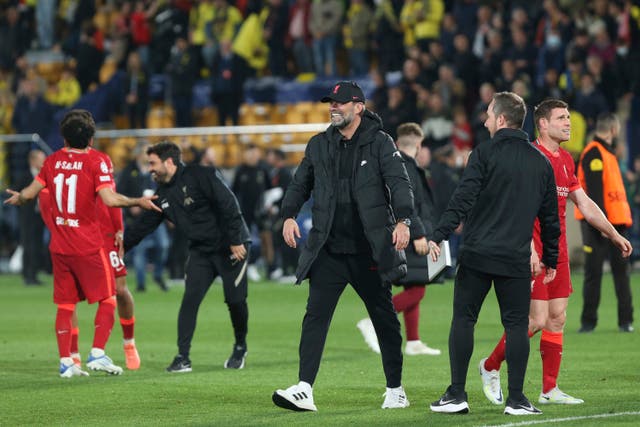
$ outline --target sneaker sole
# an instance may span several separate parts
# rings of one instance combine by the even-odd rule
[[[185,373],[192,372],[192,368],[185,368],[174,370],[168,369],[167,367],[166,371],[169,373]]]
[[[431,411],[438,413],[461,414],[467,414],[469,411],[469,407],[467,402],[459,404],[451,404],[442,406],[438,406],[430,405]]]
[[[122,374],[122,370],[108,369],[102,366],[92,366],[89,362],[86,367],[90,369],[93,371],[101,371],[107,373],[111,375],[120,375]]]
[[[277,406],[286,409],[298,412],[304,412],[309,411],[314,412],[318,409],[303,408],[296,405],[292,402],[287,399],[283,396],[281,396],[277,391],[273,393],[272,398],[273,403]]]
[[[539,404],[548,405],[554,405],[552,404],[561,405],[577,405],[582,404],[585,402],[583,401],[557,401],[547,400],[541,397],[538,401]]]
[[[521,416],[532,415],[541,415],[542,413],[541,411],[537,412],[533,412],[523,409],[518,409],[507,407],[506,407],[504,411],[504,414],[509,415]]]

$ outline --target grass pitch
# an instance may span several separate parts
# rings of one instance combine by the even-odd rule
[[[384,425],[459,426],[549,424],[567,426],[640,426],[640,331],[626,335],[617,331],[616,302],[610,276],[604,280],[599,325],[594,334],[578,335],[582,280],[578,274],[574,278],[575,293],[570,300],[562,368],[559,383],[563,390],[586,401],[582,406],[539,406],[545,413],[538,417],[509,417],[502,414],[502,407],[492,406],[483,396],[476,367],[479,359],[489,354],[502,333],[494,292],[488,295],[476,329],[475,349],[469,369],[467,388],[471,414],[456,416],[430,413],[427,405],[441,395],[449,382],[447,343],[451,314],[452,284],[429,287],[421,307],[421,336],[430,346],[443,349],[443,356],[405,356],[403,383],[412,406],[403,410],[380,410],[385,383],[379,356],[369,351],[354,324],[365,315],[364,307],[353,291],[347,287],[335,313],[314,392],[318,413],[293,413],[273,406],[271,392],[297,382],[297,347],[307,294],[306,283],[300,287],[265,282],[250,284],[248,354],[245,369],[239,371],[225,370],[222,365],[232,350],[233,337],[220,286],[214,283],[201,307],[191,355],[193,373],[168,375],[164,370],[176,353],[176,321],[182,290],[179,286],[164,294],[150,284],[148,292],[136,295],[136,340],[142,360],[142,369],[115,377],[92,372],[89,378],[60,379],[57,372],[58,360],[54,329],[55,307],[51,301],[51,277],[43,287],[24,287],[19,276],[0,276],[0,425],[140,426],[207,425],[232,426],[290,426]],[[524,391],[536,403],[542,381],[538,335],[532,340],[530,361]],[[79,306],[80,328],[80,349],[84,359],[91,345],[95,307],[83,304]],[[116,323],[106,353],[124,367],[120,325]],[[640,279],[632,276],[635,307],[639,307]],[[506,392],[506,369],[501,382]]]

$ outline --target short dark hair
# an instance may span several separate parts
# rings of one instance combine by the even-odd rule
[[[95,133],[96,129],[95,123],[93,117],[89,111],[80,109],[75,109],[66,113],[60,123],[60,132],[64,139],[71,148],[85,149],[88,146]]]
[[[493,107],[493,111],[496,117],[503,115],[505,118],[508,127],[515,128],[521,128],[523,124],[526,113],[526,106],[523,99],[518,95],[512,92],[503,91],[503,92],[494,93],[493,98],[494,103]]]
[[[602,133],[607,132],[613,127],[615,123],[619,123],[619,120],[615,114],[610,112],[604,112],[606,113],[601,113],[597,116],[596,123],[596,133],[600,132]]]
[[[536,127],[538,127],[539,120],[543,118],[549,120],[551,115],[551,110],[559,108],[568,109],[568,104],[560,99],[549,98],[544,100],[534,108],[534,122]]]
[[[181,151],[178,145],[170,141],[166,140],[158,143],[154,145],[149,146],[146,151],[147,155],[156,154],[163,162],[170,158],[173,160],[174,165],[178,165],[181,161]]]

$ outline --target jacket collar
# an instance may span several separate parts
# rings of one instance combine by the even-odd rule
[[[357,139],[358,146],[362,146],[373,142],[374,138],[373,137],[377,131],[382,129],[382,119],[375,113],[369,110],[365,110],[360,124],[353,137]],[[338,142],[342,139],[342,135],[336,127],[331,126],[326,130],[330,140]]]
[[[183,172],[185,167],[184,163],[180,162],[177,166],[177,167],[176,171],[172,177],[169,182],[160,184],[161,186],[165,186],[168,187],[172,185],[176,182],[178,178]]]
[[[513,139],[520,140],[524,142],[529,143],[529,137],[527,133],[520,129],[506,128],[502,128],[497,131],[493,136],[492,141],[497,141],[507,139]]]
[[[615,153],[614,152],[612,145],[607,143],[604,139],[600,138],[596,135],[594,135],[593,140],[593,141],[598,143],[606,150],[611,153]]]

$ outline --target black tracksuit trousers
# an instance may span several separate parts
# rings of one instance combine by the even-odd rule
[[[347,284],[350,283],[365,305],[374,327],[379,341],[387,387],[393,388],[401,385],[401,379],[403,358],[401,349],[402,341],[399,322],[392,304],[391,285],[383,285],[372,258],[367,254],[348,255],[342,254],[330,254],[323,248],[313,264],[310,271],[309,296],[305,315],[303,320],[299,352],[300,359],[299,380],[313,385],[318,371],[330,323],[338,301]]]
[[[530,346],[528,334],[528,319],[530,302],[531,282],[529,278],[519,278],[498,276],[468,268],[461,264],[456,274],[454,289],[453,316],[449,338],[449,352],[451,372],[451,383],[450,392],[457,397],[463,397],[469,364],[474,345],[474,328],[484,300],[493,283],[500,309],[502,323],[506,333],[506,359],[508,367],[508,379],[509,397],[517,402],[523,401],[523,385],[528,361]]]
[[[598,320],[598,308],[600,301],[604,259],[609,258],[617,302],[618,327],[633,323],[633,317],[632,296],[630,286],[630,264],[628,258],[623,258],[619,249],[609,240],[585,221],[581,221],[581,228],[585,253],[585,261],[583,295],[583,307],[581,317],[581,324],[585,327],[596,327]],[[625,227],[615,227],[623,236],[627,233]]]

